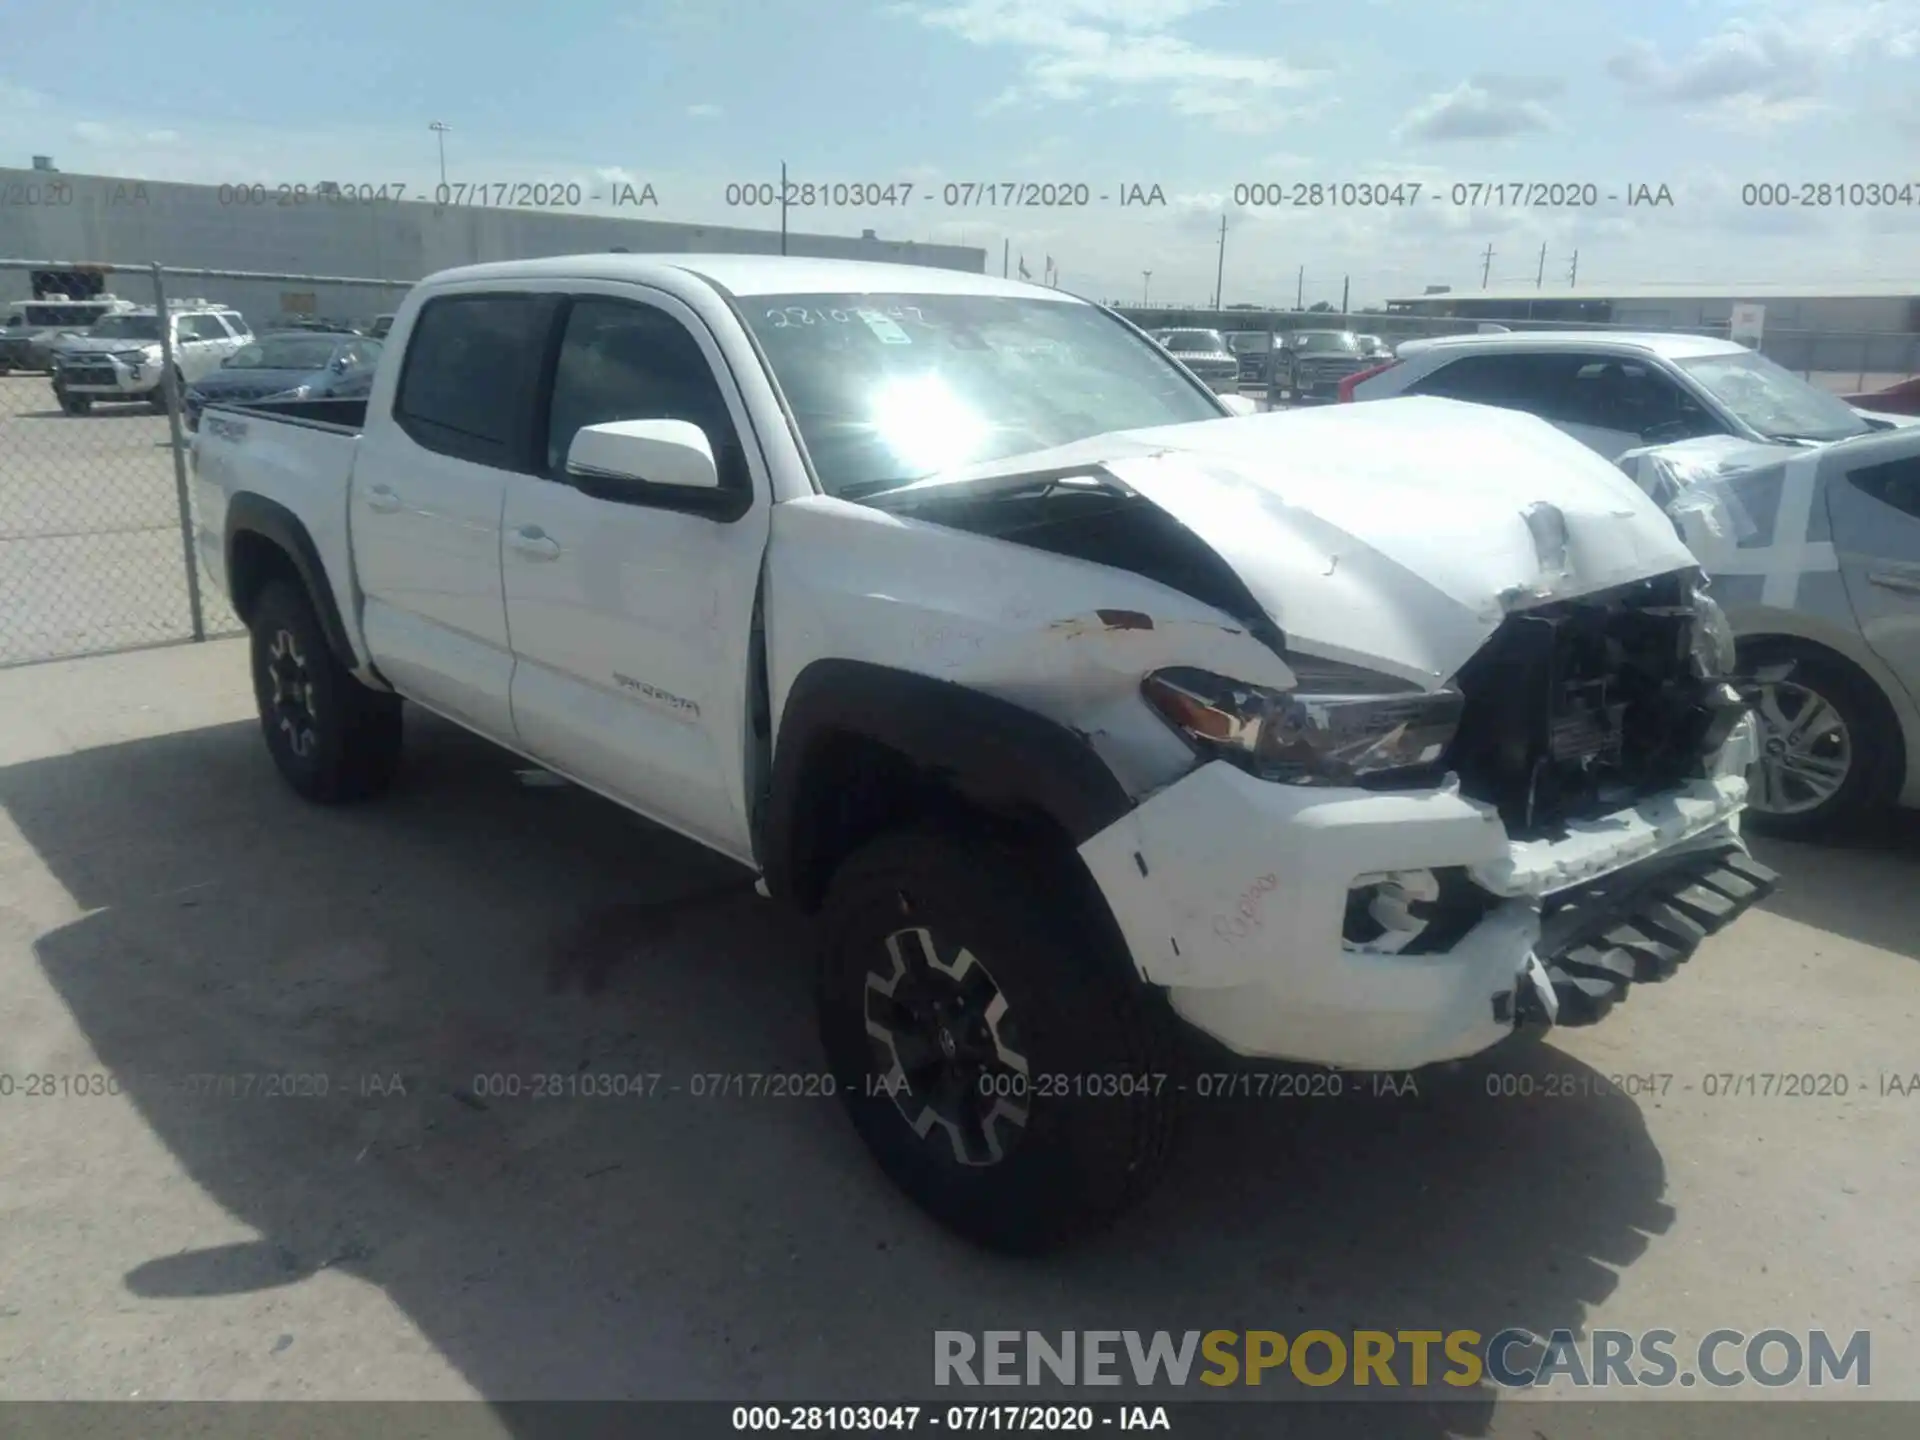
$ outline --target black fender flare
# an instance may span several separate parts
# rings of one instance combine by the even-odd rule
[[[1037,811],[1049,818],[1077,846],[1129,813],[1136,803],[1084,735],[1014,703],[953,682],[869,662],[825,658],[808,665],[794,681],[782,710],[759,849],[767,889],[776,897],[808,909],[824,887],[832,857],[820,854],[817,830],[808,824],[808,807],[823,798],[810,792],[809,771],[826,746],[846,737],[875,742],[937,778],[975,804],[1008,813]]]
[[[342,666],[352,672],[361,666],[341,617],[320,553],[304,523],[285,505],[255,493],[243,492],[232,496],[227,507],[223,544],[230,601],[244,623],[247,618],[237,582],[236,543],[241,535],[254,534],[274,544],[288,557],[307,592],[331,650]]]

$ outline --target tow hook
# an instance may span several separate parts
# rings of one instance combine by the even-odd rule
[[[1545,966],[1536,953],[1530,952],[1517,977],[1511,1011],[1517,1029],[1545,1029],[1556,1025],[1559,1013],[1559,999]]]

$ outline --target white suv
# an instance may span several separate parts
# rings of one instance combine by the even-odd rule
[[[95,401],[146,401],[158,412],[167,408],[159,317],[152,306],[102,317],[86,335],[63,341],[53,355],[52,386],[61,410],[70,415],[86,414]],[[201,302],[184,302],[169,308],[174,364],[181,388],[219,369],[227,358],[253,337],[239,312]]]
[[[1821,444],[1889,427],[1742,345],[1723,339],[1680,334],[1531,332],[1448,337],[1404,342],[1392,362],[1351,377],[1340,389],[1341,400],[1372,400],[1404,395],[1429,395],[1525,411],[1549,422],[1612,460],[1639,446],[1721,435],[1762,443]]]

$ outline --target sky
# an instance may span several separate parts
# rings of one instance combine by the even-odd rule
[[[405,184],[418,197],[439,183],[439,120],[450,184],[578,184],[584,211],[654,188],[643,218],[778,227],[777,212],[729,201],[728,187],[791,180],[895,187],[892,204],[789,209],[791,228],[976,245],[1041,277],[1049,257],[1062,287],[1097,298],[1195,303],[1222,303],[1378,302],[1445,286],[1564,284],[1575,263],[1580,284],[1920,281],[1920,0],[769,0],[571,0],[567,3],[172,0],[160,9],[99,0],[8,0],[0,57],[0,167],[49,153],[62,171],[217,184]],[[979,204],[1027,181],[1088,197],[1084,207]],[[1163,204],[1121,206],[1133,187]]]

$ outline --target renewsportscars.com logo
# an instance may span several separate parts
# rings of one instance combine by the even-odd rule
[[[1543,1335],[1513,1327],[1484,1337],[1477,1330],[1308,1330],[1291,1335],[1267,1330],[1160,1331],[935,1331],[934,1378],[938,1386],[1155,1386],[1345,1386],[1377,1390],[1440,1384],[1461,1389],[1488,1383],[1504,1388],[1694,1387],[1870,1385],[1870,1331],[1854,1331],[1841,1345],[1825,1330],[1714,1330],[1689,1347],[1681,1347],[1677,1332],[1594,1330],[1581,1340],[1565,1328]]]

